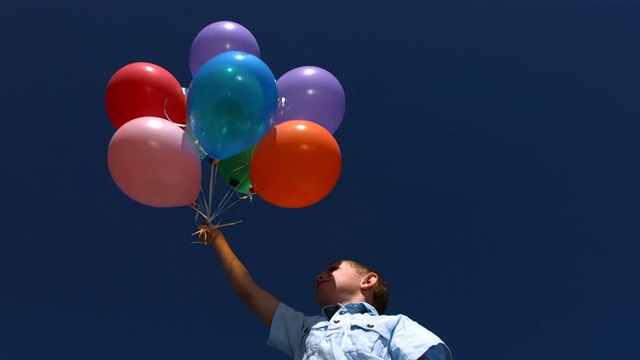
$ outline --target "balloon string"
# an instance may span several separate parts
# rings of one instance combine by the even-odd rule
[[[218,216],[226,211],[234,205],[241,200],[248,199],[252,200],[252,195],[250,194],[246,196],[236,196],[236,200],[230,204],[229,203],[232,199],[232,195],[237,195],[239,192],[237,186],[232,189],[234,190],[229,189],[224,196],[215,212],[214,217]],[[239,183],[241,183],[245,180],[249,173],[246,173],[242,178]],[[236,171],[240,169],[245,166],[240,166],[231,172]]]
[[[285,109],[286,99],[285,97],[281,97],[278,102],[278,107],[281,115],[284,114]]]
[[[202,187],[199,195],[200,200],[203,205],[205,215],[203,217],[205,221],[208,221],[211,211],[210,206],[206,200],[205,195],[205,193]]]
[[[203,149],[199,142],[200,141],[196,139],[194,142],[194,145],[197,146],[200,151],[208,157],[209,156],[207,152]]]
[[[200,209],[200,208],[199,204],[195,203],[191,204],[190,207],[196,211],[196,222],[199,215],[206,219],[208,217],[206,213]]]
[[[213,195],[215,187],[215,183],[217,178],[218,166],[218,160],[210,159],[211,167],[210,175],[209,180],[209,196],[208,200],[209,208],[210,210],[211,208],[213,197]],[[214,212],[208,220],[208,222],[211,222],[216,215]]]
[[[175,124],[180,127],[185,128],[186,126],[186,124],[181,124],[176,122],[172,120],[168,114],[166,109],[167,109],[168,98],[167,97],[164,101],[163,110],[164,115],[167,120]]]
[[[232,197],[233,192],[235,192],[235,190],[228,190],[223,199],[214,213],[214,217],[216,217],[227,211],[229,209],[239,201],[239,199],[230,204],[229,203]]]
[[[210,159],[210,170],[208,188],[206,189],[200,188],[200,193],[196,202],[193,203],[189,206],[196,211],[196,222],[200,216],[205,220],[199,225],[199,229],[191,235],[198,235],[199,239],[215,229],[233,225],[240,223],[243,220],[222,224],[219,222],[214,225],[214,220],[232,207],[238,202],[248,197],[237,197],[235,201],[231,202],[233,195],[237,193],[237,188],[231,189],[227,191],[214,211],[212,206],[218,170],[218,165],[219,161],[214,159]],[[206,244],[206,242],[200,241],[196,241],[191,244]]]
[[[250,166],[250,157],[247,151],[244,154],[246,158],[246,162],[242,165],[239,166],[234,169],[231,173],[242,170],[242,169],[247,167]],[[245,199],[249,198],[251,202],[252,198],[252,192],[251,194],[252,189],[250,189],[250,193],[247,195],[243,196],[239,196],[239,199]],[[240,184],[244,182],[247,178],[249,176],[249,172],[247,170],[239,182]]]

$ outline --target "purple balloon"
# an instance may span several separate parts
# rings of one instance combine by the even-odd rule
[[[277,80],[278,92],[280,99],[280,107],[276,113],[275,125],[290,120],[306,120],[314,122],[322,126],[332,134],[336,131],[343,119],[345,111],[345,94],[342,86],[335,76],[326,70],[315,66],[303,66],[288,71]]]
[[[228,51],[242,51],[260,58],[260,50],[257,41],[251,32],[243,26],[237,23],[230,21],[219,21],[211,24],[202,29],[196,36],[193,41],[190,49],[189,62],[191,74],[194,78],[198,71],[208,60],[221,53]]]

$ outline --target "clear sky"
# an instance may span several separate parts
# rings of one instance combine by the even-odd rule
[[[3,84],[0,111],[5,126],[1,143],[2,235],[0,239],[0,360],[86,359],[286,359],[285,355],[266,346],[268,329],[241,303],[228,284],[211,248],[191,244],[195,213],[187,207],[163,209],[140,205],[123,194],[111,179],[106,162],[108,144],[115,131],[105,112],[104,95],[107,82],[121,66],[143,60],[167,68],[185,87],[190,83],[189,50],[196,33],[218,20],[232,20],[250,29],[260,45],[261,57],[277,77],[298,66],[313,65],[326,69],[338,78],[346,92],[346,115],[335,135],[342,153],[342,171],[335,189],[319,203],[302,209],[281,209],[258,198],[235,205],[222,220],[244,220],[226,231],[229,242],[260,284],[289,306],[314,315],[314,276],[333,260],[349,258],[373,265],[388,279],[391,294],[388,312],[406,314],[443,338],[457,360],[638,359],[637,337],[640,332],[638,244],[640,124],[640,2],[608,2],[433,2],[135,1],[5,1],[0,4],[0,40]]]

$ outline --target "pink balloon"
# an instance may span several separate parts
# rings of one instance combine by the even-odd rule
[[[163,208],[169,207],[186,206],[195,201],[199,194],[201,179],[201,161],[195,146],[186,133],[174,123],[157,117],[143,116],[129,121],[116,130],[109,144],[108,153],[108,165],[110,173],[115,183],[127,196],[138,202],[149,206]]]

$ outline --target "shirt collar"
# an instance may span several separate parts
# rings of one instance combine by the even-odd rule
[[[365,302],[358,303],[350,303],[343,305],[339,303],[334,305],[329,305],[322,308],[322,312],[324,316],[328,319],[332,318],[335,313],[339,311],[344,311],[353,314],[359,313],[362,314],[368,314],[372,315],[377,316],[379,315],[376,309],[371,305]]]

